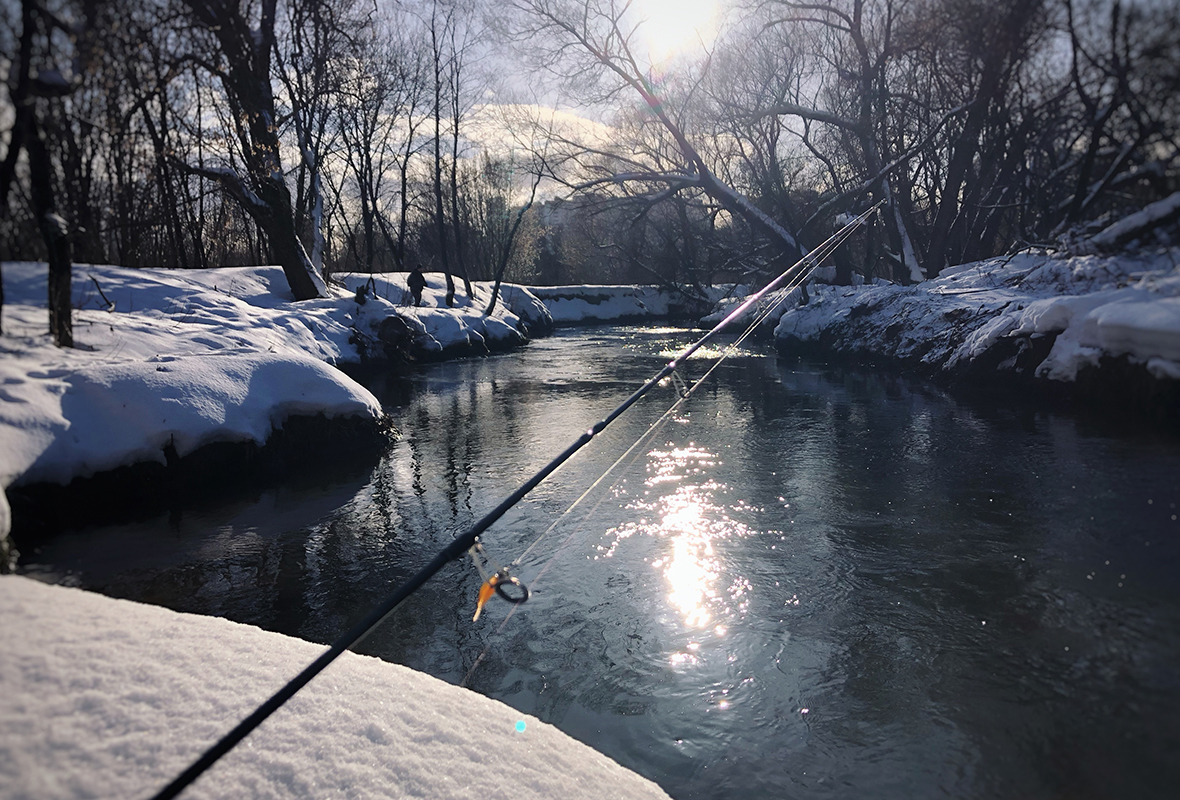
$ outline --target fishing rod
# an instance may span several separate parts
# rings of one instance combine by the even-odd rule
[[[449,563],[475,548],[481,534],[640,399],[676,371],[685,361],[766,296],[794,281],[801,282],[881,206],[884,201],[879,201],[844,226],[756,293],[752,294],[699,339],[677,355],[605,417],[590,428],[495,507],[435,555],[431,561],[390,593],[385,599],[335,641],[318,657],[207,750],[171,782],[150,800],[169,800],[175,797],[247,736],[337,658],[371,633],[410,596]],[[527,588],[522,596],[513,596],[502,590],[502,584],[493,584],[498,594],[516,604],[527,598]],[[503,570],[498,570],[507,582],[525,588]]]

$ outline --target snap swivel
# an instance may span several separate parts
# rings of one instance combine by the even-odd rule
[[[472,561],[484,582],[480,588],[477,599],[477,607],[473,618],[473,622],[478,620],[487,601],[495,594],[511,604],[519,604],[528,600],[529,589],[517,578],[511,575],[508,569],[499,565],[487,555],[478,540],[468,551]],[[516,593],[508,591],[507,586],[515,587]]]

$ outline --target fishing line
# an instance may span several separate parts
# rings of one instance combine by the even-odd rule
[[[671,375],[678,396],[667,410],[658,418],[613,462],[519,555],[511,563],[511,567],[521,566],[527,556],[565,520],[607,477],[627,460],[627,465],[544,562],[539,572],[529,581],[533,592],[557,557],[583,528],[638,458],[641,445],[650,441],[672,416],[724,361],[736,353],[745,340],[751,336],[798,287],[807,280],[823,261],[851,235],[856,226],[844,228],[809,255],[811,266],[788,285],[782,288],[774,299],[758,310],[741,335],[728,345],[704,374],[690,384],[685,383],[677,371],[673,371]],[[458,685],[462,687],[466,686],[491,649],[491,641],[500,636],[518,609],[519,603],[514,603]],[[875,210],[876,205],[862,214],[854,224],[859,225]]]
[[[622,477],[638,458],[641,452],[641,445],[650,440],[667,421],[687,395],[682,395],[643,433],[593,482],[512,562],[512,566],[520,566],[529,553],[545,538],[551,533],[623,462],[627,461],[626,467],[609,487],[599,497],[592,507],[587,510],[574,528],[543,563],[538,573],[528,582],[533,592],[557,557],[595,514]],[[514,604],[492,634],[488,637],[489,643],[485,645],[458,685],[462,687],[468,686],[471,677],[490,651],[492,641],[502,634],[508,623],[518,610],[518,604]]]
[[[692,392],[690,387],[685,394],[681,394],[673,404],[579,495],[547,529],[541,534],[512,562],[512,566],[520,566],[529,553],[554,530],[613,472],[626,460],[626,466],[606,490],[602,492],[592,507],[588,509],[571,531],[542,564],[537,574],[528,582],[534,592],[559,554],[564,551],[571,541],[596,514],[598,509],[634,463],[642,452],[641,446],[651,440]],[[474,673],[491,650],[491,642],[501,635],[511,619],[518,610],[518,605],[514,604],[492,634],[488,637],[488,641],[458,685],[465,688]]]
[[[638,457],[637,448],[653,436],[700,385],[729,357],[735,353],[740,346],[786,298],[792,290],[798,286],[798,282],[785,288],[782,294],[765,308],[761,309],[747,328],[722,354],[702,376],[690,385],[685,383],[676,370],[671,373],[678,397],[666,411],[654,422],[577,498],[570,504],[548,528],[535,538],[531,544],[512,562],[511,566],[519,566],[529,554],[621,464],[633,453],[632,462]],[[601,498],[584,518],[583,522],[592,515],[602,501]],[[800,282],[814,270],[814,265],[811,270],[800,276]],[[617,486],[617,480],[609,488]]]
[[[759,309],[745,331],[731,343],[727,347],[704,374],[690,385],[681,384],[677,389],[678,397],[668,409],[629,447],[543,532],[512,562],[512,566],[519,566],[527,555],[545,538],[613,471],[645,440],[651,437],[699,386],[757,330],[789,296],[791,292],[808,279],[828,255],[840,246],[881,204],[879,203],[864,212],[806,257],[811,261],[811,266],[788,285],[782,288],[772,302]],[[735,314],[730,314],[717,328],[731,320]],[[675,380],[679,378],[679,373],[673,370],[671,377]],[[677,361],[686,360],[682,354]]]
[[[463,556],[478,540],[479,536],[608,426],[666,378],[708,342],[757,303],[790,282],[803,280],[841,243],[884,202],[879,201],[830,237],[814,251],[800,259],[763,288],[738,305],[712,329],[670,361],[606,416],[584,433],[467,530],[438,552],[431,561],[397,587],[380,603],[336,640],[318,657],[209,748],[192,764],[151,799],[168,800],[175,797],[234,747],[345,651],[359,643],[385,620],[403,602],[450,562]],[[758,309],[754,317],[764,320],[767,314]],[[716,368],[716,363],[705,376]]]

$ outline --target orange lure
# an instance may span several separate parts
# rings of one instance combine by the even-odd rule
[[[496,585],[500,582],[501,578],[498,574],[494,574],[481,587],[478,595],[477,608],[473,618],[473,622],[478,620],[486,603],[494,594]]]

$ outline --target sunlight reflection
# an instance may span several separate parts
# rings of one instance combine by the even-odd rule
[[[649,335],[670,335],[675,334],[680,335],[685,333],[688,329],[684,327],[675,327],[669,326],[659,327],[653,326],[643,330],[644,334]]]
[[[642,499],[634,501],[628,506],[639,518],[610,530],[596,557],[611,557],[622,542],[640,533],[666,540],[667,547],[650,563],[663,574],[667,587],[667,599],[686,627],[709,630],[713,637],[724,637],[728,631],[728,621],[747,612],[753,585],[744,576],[732,574],[717,546],[731,537],[750,535],[751,529],[728,515],[729,510],[758,511],[743,500],[727,500],[728,488],[710,475],[721,462],[716,455],[692,443],[679,447],[658,448],[650,452]],[[699,643],[694,641],[670,658],[672,665],[694,664]]]
[[[689,356],[688,360],[715,360],[725,355],[728,349],[729,345],[705,345]],[[672,359],[678,357],[683,350],[683,347],[675,349],[671,348],[667,348],[659,352],[660,358]]]
[[[687,626],[698,627],[705,625],[711,619],[707,604],[717,596],[712,585],[717,576],[716,564],[710,542],[690,533],[684,532],[674,537],[672,559],[664,574],[670,585],[669,599],[680,611]]]

